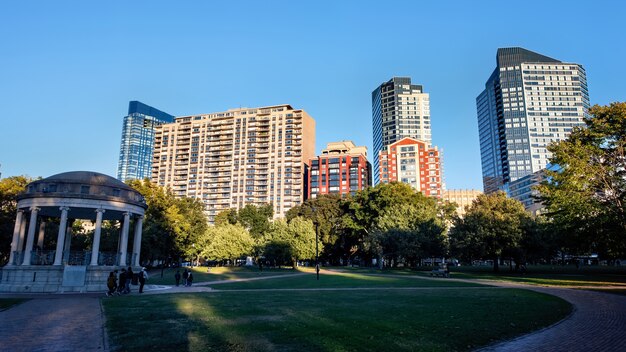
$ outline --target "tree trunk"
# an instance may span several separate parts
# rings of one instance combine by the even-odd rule
[[[495,256],[494,261],[494,272],[498,273],[499,271],[499,257],[497,256]]]

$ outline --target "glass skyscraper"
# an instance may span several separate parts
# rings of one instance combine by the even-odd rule
[[[546,168],[550,154],[546,148],[551,142],[566,139],[571,132],[573,127],[583,125],[583,118],[588,117],[589,101],[585,69],[580,64],[567,63],[518,47],[497,49],[497,67],[487,81],[484,90],[476,99],[484,192],[490,193],[503,189],[511,182]]]
[[[138,101],[130,101],[128,111],[128,115],[124,117],[117,176],[118,179],[124,182],[129,179],[142,179],[151,177],[151,170],[153,154],[155,129],[160,124],[173,122],[175,117]]]
[[[379,163],[378,156],[380,151],[385,151],[386,147],[406,137],[413,138],[425,142],[428,147],[432,142],[431,132],[429,94],[423,92],[423,86],[411,84],[410,77],[395,77],[380,85],[372,93],[372,115],[373,137],[374,185],[380,183]]]

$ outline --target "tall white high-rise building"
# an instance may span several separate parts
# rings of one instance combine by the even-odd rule
[[[484,190],[486,194],[502,189],[506,190],[508,184],[545,168],[551,155],[547,149],[549,143],[566,139],[574,127],[584,124],[583,119],[588,116],[589,99],[585,69],[580,64],[563,62],[519,47],[497,49],[497,66],[485,85],[485,90],[476,98]]]

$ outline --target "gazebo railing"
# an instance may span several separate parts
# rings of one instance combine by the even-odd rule
[[[91,259],[91,251],[64,251],[63,255],[64,261],[67,265],[71,265],[84,266],[89,264]]]
[[[31,252],[31,265],[52,265],[54,262],[54,258],[56,251],[57,250],[36,250]]]
[[[69,265],[78,265],[85,266],[90,264],[92,252],[90,251],[63,251],[63,263]],[[54,265],[56,250],[35,250],[31,252],[31,258],[30,265]],[[103,266],[114,266],[118,264],[121,253],[111,252],[99,252],[98,261],[98,265]],[[22,265],[24,258],[24,252],[20,251],[13,251],[13,265]],[[127,255],[126,262],[118,265],[127,266],[129,266],[134,260],[135,254]]]
[[[15,265],[21,265],[23,261],[24,253],[20,251],[14,251],[13,254],[13,260],[12,264]]]
[[[119,256],[118,257],[118,253],[112,252],[100,252],[99,254],[98,265],[108,266],[112,266],[117,265]]]

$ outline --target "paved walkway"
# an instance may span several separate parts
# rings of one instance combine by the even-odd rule
[[[33,295],[20,297],[34,298],[29,301],[0,313],[0,351],[43,351],[107,351],[102,310],[100,304],[101,294],[85,294],[81,295]],[[463,280],[436,278],[442,280],[478,282],[499,287],[524,288],[561,297],[574,305],[574,312],[566,319],[548,328],[482,349],[482,351],[626,351],[626,296],[597,292],[551,287],[542,287],[497,281],[477,280]],[[304,273],[196,283],[191,287],[156,285],[146,285],[144,294],[152,294],[194,292],[220,292],[208,287],[225,283],[257,280],[304,275]],[[347,288],[329,289],[291,289],[312,291],[329,290],[355,290]],[[416,279],[432,279],[415,275]],[[268,289],[264,291],[278,291],[286,289]],[[333,274],[324,270],[323,274]],[[417,288],[397,288],[405,290]]]
[[[574,305],[574,312],[567,318],[552,326],[510,341],[503,342],[486,348],[480,351],[544,351],[548,352],[607,351],[626,351],[626,296],[599,292],[586,291],[582,290],[497,283],[498,286],[522,288],[553,295],[561,298]]]
[[[57,352],[92,351],[107,351],[104,335],[104,320],[100,304],[101,295],[83,294],[81,295],[41,295],[19,296],[33,299],[4,311],[0,312],[0,351],[5,352],[42,352],[53,351]]]

